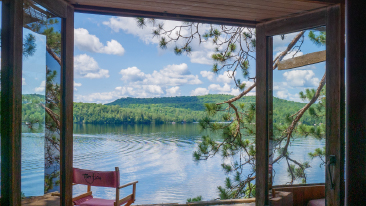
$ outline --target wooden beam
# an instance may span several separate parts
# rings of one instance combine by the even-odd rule
[[[256,205],[259,206],[268,205],[269,201],[268,192],[269,188],[268,181],[268,166],[269,158],[268,160],[269,137],[272,132],[272,125],[271,121],[272,117],[272,103],[273,99],[272,94],[273,68],[272,63],[273,65],[273,46],[272,37],[267,37],[265,34],[265,24],[258,24],[256,30],[256,76],[257,85],[256,90]]]
[[[251,203],[255,202],[255,198],[250,198],[246,199],[234,199],[220,200],[204,201],[194,202],[183,204],[178,204],[181,206],[185,205],[186,206],[196,206],[213,205],[227,205],[234,204],[247,203]]]
[[[324,9],[320,9],[313,11],[295,15],[280,19],[278,19],[271,21],[265,22],[265,26],[266,34],[267,36],[271,36],[290,33],[304,30],[318,27],[326,25],[326,21],[327,9],[322,8]]]
[[[66,18],[67,16],[67,6],[68,4],[63,0],[32,0],[36,2],[38,2],[37,3],[51,12],[57,16],[62,18]]]
[[[329,161],[331,155],[336,155],[336,164],[332,166],[332,181],[327,167],[326,170],[326,205],[339,206],[344,205],[345,187],[344,179],[345,157],[345,93],[345,38],[344,7],[337,4],[336,6],[328,7],[326,39],[326,54],[327,58],[326,67],[326,160]],[[334,182],[334,188],[332,188],[331,182]]]
[[[307,54],[282,61],[279,62],[278,66],[278,70],[286,70],[301,67],[326,61],[326,51],[324,50],[325,51],[321,51]]]
[[[99,6],[104,7],[119,8],[136,10],[156,12],[161,12],[182,14],[189,15],[195,15],[216,17],[219,16],[223,18],[228,18],[236,16],[240,19],[249,19],[247,20],[261,19],[264,14],[276,17],[287,15],[294,12],[293,10],[291,11],[280,9],[274,9],[273,7],[263,6],[259,6],[254,3],[250,3],[243,5],[239,6],[235,6],[227,2],[217,2],[213,1],[209,2],[200,1],[184,0],[176,0],[172,1],[160,0],[138,0],[140,1],[127,0],[109,1],[107,6],[105,2],[98,0],[78,0],[78,4],[80,5]]]
[[[343,3],[346,1],[344,0],[293,0],[296,1],[306,2],[315,3],[323,3],[327,4],[331,3],[334,4]]]
[[[346,90],[347,99],[346,120],[346,159],[346,205],[364,205],[366,201],[366,137],[366,80],[365,82],[366,71],[365,67],[366,63],[366,37],[365,39],[366,22],[362,20],[366,19],[366,0],[348,0],[346,3],[346,10],[347,15],[346,22],[347,27],[346,32],[347,59]]]
[[[64,206],[72,206],[72,200],[73,156],[73,105],[74,77],[74,67],[73,63],[74,51],[74,8],[71,6],[67,6],[67,18],[62,20],[62,52],[61,56],[62,60],[61,75],[61,100],[60,121],[61,125],[60,144],[60,158],[61,156],[60,165],[60,194],[61,192],[60,204]]]
[[[76,12],[96,14],[107,15],[121,16],[128,17],[135,17],[156,18],[170,20],[188,21],[192,21],[204,23],[215,24],[223,24],[227,25],[236,26],[249,27],[254,28],[258,22],[256,21],[248,21],[235,19],[223,18],[204,17],[200,16],[183,15],[161,12],[152,12],[136,10],[125,9],[113,8],[103,7],[91,6],[81,5],[75,4],[74,6]]]
[[[201,8],[200,12],[213,12],[221,9],[227,11],[226,16],[232,11],[239,10],[246,12],[250,9],[249,14],[252,14],[252,12],[258,13],[262,11],[262,15],[266,15],[265,12],[271,12],[276,11],[283,12],[282,15],[288,13],[296,13],[313,10],[330,4],[318,3],[313,3],[296,1],[288,0],[255,1],[251,0],[232,0],[228,1],[210,0],[141,0],[137,1],[129,0],[69,0],[68,2],[72,4],[108,7],[129,9],[138,10],[152,11],[158,7],[167,11],[171,8],[192,8],[192,10],[196,10],[197,8]]]
[[[22,60],[23,38],[23,0],[2,1],[2,16],[1,47],[1,134],[1,205],[12,206],[16,206],[21,205],[21,130],[22,98]]]

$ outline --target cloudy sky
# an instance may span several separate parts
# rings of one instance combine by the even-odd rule
[[[159,39],[153,38],[151,25],[142,29],[138,27],[134,18],[127,18],[76,13],[75,18],[75,54],[74,58],[75,74],[75,83],[74,102],[88,102],[107,103],[122,97],[156,97],[200,95],[221,93],[237,95],[240,91],[235,86],[232,79],[228,77],[228,73],[224,71],[217,75],[211,72],[213,62],[210,57],[215,47],[211,42],[199,44],[195,41],[192,45],[193,52],[189,56],[185,55],[176,56],[173,52],[174,43],[165,50],[160,49],[158,45]],[[281,98],[295,101],[299,101],[298,92],[307,88],[316,88],[325,71],[325,63],[319,64],[291,70],[274,72],[274,95]],[[278,55],[297,34],[288,34],[283,41],[279,36],[274,37],[274,55]],[[324,50],[326,48],[318,47],[311,43],[306,34],[305,41],[298,55]],[[164,25],[169,29],[182,22],[164,21]],[[255,77],[255,61],[250,61],[250,76]],[[35,93],[38,86],[42,88],[42,82],[37,82],[34,89]],[[248,86],[252,84],[252,80],[246,80]],[[203,26],[202,31],[209,27]],[[256,95],[254,90],[250,95]],[[26,78],[24,84],[28,84]]]

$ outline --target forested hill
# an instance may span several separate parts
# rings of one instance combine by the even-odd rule
[[[207,95],[203,96],[164,97],[160,98],[122,98],[105,105],[93,103],[74,103],[74,123],[81,123],[106,124],[117,124],[140,123],[148,124],[151,123],[186,122],[196,122],[206,116],[204,103],[214,103],[223,102],[235,96],[229,95]],[[44,96],[36,95],[23,95],[23,120],[29,122],[43,122],[45,113],[40,104],[45,101]],[[286,116],[294,114],[306,104],[274,98],[274,115],[273,119],[275,123],[282,123],[286,122]],[[312,118],[307,112],[300,121],[305,124],[316,124],[322,122],[322,120]],[[249,96],[241,98],[236,104],[241,102],[248,106],[255,103],[255,96]],[[216,116],[215,121],[223,121],[222,116],[220,111]]]
[[[227,101],[235,96],[230,95],[218,94],[208,94],[210,95],[198,96],[187,96],[169,97],[147,98],[132,98],[128,97],[119,99],[105,105],[117,105],[124,108],[128,108],[135,107],[132,105],[157,105],[176,108],[180,108],[189,109],[197,111],[205,111],[204,103],[217,103]],[[247,96],[239,100],[239,102],[251,103],[255,103],[255,96]]]
[[[92,103],[74,103],[74,122],[79,123],[149,123],[180,122],[196,122],[203,118],[206,114],[204,104],[207,103],[214,103],[223,102],[234,97],[233,95],[211,94],[210,95],[198,96],[163,97],[159,98],[122,98],[110,103],[104,105]],[[274,98],[274,122],[283,123],[286,121],[286,115],[295,113],[306,104]],[[312,118],[307,112],[302,118],[302,122],[306,124],[312,124],[321,122],[321,120]],[[255,96],[248,96],[240,99],[237,103],[241,102],[244,103],[248,106],[255,103]],[[222,115],[216,115],[216,121],[223,121],[220,117]]]

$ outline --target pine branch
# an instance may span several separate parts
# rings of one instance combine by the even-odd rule
[[[324,75],[316,91],[316,92],[310,102],[306,104],[303,108],[300,109],[295,118],[285,132],[287,140],[286,139],[286,144],[281,155],[274,160],[273,163],[277,162],[278,161],[283,157],[286,156],[286,155],[292,134],[297,124],[306,111],[316,102],[320,95],[321,91],[323,88],[326,82],[326,74],[324,74]]]

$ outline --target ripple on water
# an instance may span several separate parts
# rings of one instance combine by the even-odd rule
[[[87,125],[74,136],[74,167],[86,169],[106,171],[119,167],[121,176],[121,184],[136,180],[138,180],[136,204],[177,202],[182,203],[188,198],[195,197],[201,195],[206,201],[218,197],[217,185],[224,186],[225,175],[221,167],[222,159],[218,156],[202,162],[194,163],[192,155],[201,134],[197,124],[183,125],[144,126],[138,130],[132,126],[121,126],[110,129],[105,126],[97,126]],[[42,134],[38,135],[31,134],[23,135],[22,162],[22,191],[27,195],[43,194],[44,165],[44,145]],[[292,143],[290,150],[296,158],[304,159],[308,152],[318,147],[322,147],[325,143],[312,138],[301,138]],[[115,199],[115,189],[92,187],[93,192],[96,197]],[[322,181],[321,177],[324,171],[317,166],[313,166],[308,177],[308,182],[315,181]],[[288,179],[283,161],[274,166],[277,173],[277,183]],[[86,192],[86,187],[79,185],[73,188],[74,195]],[[131,188],[123,189],[121,196],[131,193]],[[95,131],[87,134],[80,131]],[[245,168],[245,173],[249,172],[250,168]]]

